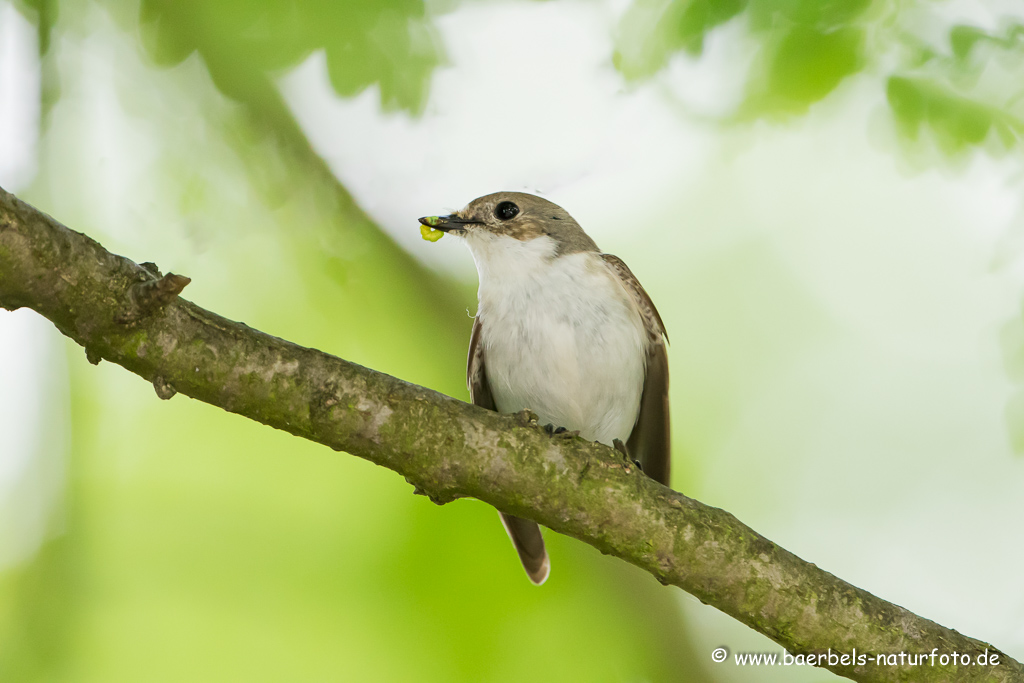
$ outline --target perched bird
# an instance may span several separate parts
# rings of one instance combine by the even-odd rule
[[[479,274],[478,308],[470,340],[467,376],[473,403],[505,414],[531,409],[552,432],[574,430],[583,438],[614,446],[639,461],[645,474],[667,485],[669,479],[670,441],[666,331],[653,302],[622,260],[603,252],[564,209],[540,197],[518,192],[502,192],[480,197],[453,215],[419,218],[423,224],[466,240]],[[548,578],[550,565],[539,526],[535,522],[498,512],[531,581],[539,585]]]

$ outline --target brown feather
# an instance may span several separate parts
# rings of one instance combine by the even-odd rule
[[[467,383],[472,403],[492,411],[496,411],[496,406],[487,380],[483,354],[483,348],[481,344],[481,331],[482,325],[479,317],[475,317],[470,342],[467,363]]]
[[[637,420],[626,444],[629,453],[640,462],[645,473],[662,484],[670,485],[671,435],[669,405],[669,373],[666,347],[668,336],[661,318],[652,301],[637,279],[622,260],[610,254],[600,254],[607,264],[611,267],[633,299],[643,319],[648,338],[644,385]]]

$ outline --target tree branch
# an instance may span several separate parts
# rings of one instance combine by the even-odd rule
[[[163,400],[180,393],[394,470],[438,504],[470,496],[583,541],[646,570],[663,583],[678,586],[774,640],[794,654],[834,653],[817,664],[857,681],[1024,681],[1024,667],[992,646],[945,628],[840,580],[762,537],[726,512],[694,501],[644,476],[610,448],[576,438],[551,438],[530,414],[500,415],[335,357],[279,339],[221,317],[176,297],[189,279],[171,274],[162,277],[150,263],[142,266],[107,251],[94,240],[73,231],[0,189],[0,306],[11,310],[27,306],[51,320],[61,332],[85,347],[89,361],[109,360],[150,381]],[[917,666],[839,659],[855,651],[863,656],[937,653]],[[963,665],[985,651],[999,659],[995,666]],[[938,656],[955,654],[958,662],[944,665]]]

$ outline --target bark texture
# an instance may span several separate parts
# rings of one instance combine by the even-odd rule
[[[469,496],[576,538],[647,571],[664,584],[675,585],[774,640],[792,653],[825,654],[821,666],[857,681],[1024,681],[1024,667],[999,650],[921,617],[847,583],[786,551],[722,510],[706,506],[648,478],[610,448],[573,437],[549,437],[530,414],[499,415],[310,348],[302,347],[218,316],[178,297],[189,278],[158,272],[153,264],[138,264],[106,251],[99,243],[68,228],[0,189],[0,307],[34,309],[82,346],[91,362],[112,361],[150,382],[162,400],[182,394],[394,470],[438,504]],[[944,666],[937,656],[915,666],[899,662],[899,653],[933,653],[959,658]],[[852,653],[897,657],[883,662],[839,659]],[[998,658],[996,666],[972,663],[985,652]]]

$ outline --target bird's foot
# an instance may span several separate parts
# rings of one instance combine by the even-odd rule
[[[544,431],[550,436],[562,438],[570,438],[579,436],[579,430],[568,430],[567,428],[559,426],[557,427],[550,423],[543,426]]]
[[[613,447],[622,454],[627,464],[636,466],[638,470],[643,471],[643,469],[639,461],[632,458],[625,443],[617,438],[613,440]]]

